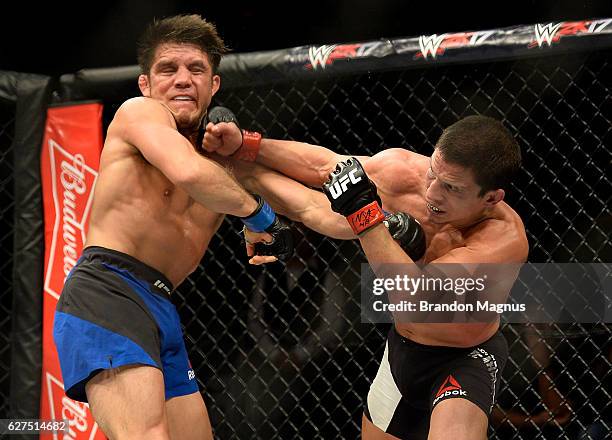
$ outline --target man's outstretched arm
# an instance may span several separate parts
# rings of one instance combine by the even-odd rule
[[[322,234],[336,239],[353,239],[357,238],[346,217],[333,211],[327,197],[321,192],[307,187],[275,171],[255,163],[231,160],[214,154],[215,159],[231,168],[235,175],[244,185],[249,190],[263,195],[278,213],[297,221]],[[426,242],[424,233],[416,221],[407,214],[399,212],[394,214],[384,213],[383,223],[393,244],[392,248],[397,248],[404,257],[409,256],[415,260],[421,259],[425,251]]]
[[[239,129],[238,122],[232,112],[222,107],[214,107],[209,114],[210,121],[206,127],[206,131],[203,142],[203,148],[210,153],[215,152],[220,155],[242,159],[246,161],[253,161],[279,172],[309,186],[318,188],[325,182],[337,163],[350,157],[338,154],[324,147],[301,142],[263,138],[255,133]],[[367,155],[359,157],[363,164],[368,159]]]
[[[250,191],[262,195],[274,209],[278,213],[303,224],[309,228],[332,238],[343,239],[355,239],[354,234],[343,216],[332,211],[328,200],[322,192],[310,188],[288,177],[257,163],[238,161],[229,161],[225,158],[215,155],[214,158],[231,169],[236,178]]]

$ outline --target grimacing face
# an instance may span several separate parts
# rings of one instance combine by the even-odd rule
[[[488,192],[480,196],[481,187],[475,181],[472,171],[462,166],[445,161],[441,153],[436,148],[430,159],[430,165],[426,175],[426,191],[425,196],[427,207],[428,218],[432,223],[441,224],[450,223],[457,226],[467,226],[479,220],[485,213],[487,209],[491,208],[503,199],[504,191],[500,189]]]
[[[213,74],[208,55],[196,46],[188,44],[165,43],[157,47],[149,75],[139,75],[139,86],[143,95],[157,100],[166,106],[172,113],[176,121],[179,131],[186,131],[197,130],[203,115],[210,103],[212,96],[218,91],[220,84],[220,77]]]

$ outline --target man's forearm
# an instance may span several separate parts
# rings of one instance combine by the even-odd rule
[[[252,195],[249,194],[222,166],[208,159],[196,161],[198,162],[179,184],[195,200],[207,208],[215,212],[232,215],[240,217],[245,217],[251,214],[257,207],[257,203]]]
[[[327,148],[300,142],[269,139],[262,139],[259,152],[256,161],[259,163],[284,174],[309,186],[318,187],[325,181],[335,165],[342,157]]]
[[[298,182],[265,166],[255,163],[228,159],[215,154],[214,159],[230,169],[233,174],[247,190],[262,195],[278,214],[284,215],[292,220],[302,223],[309,228],[329,237],[340,239],[354,239],[355,237],[345,218],[331,211],[328,200],[322,193],[309,188]]]
[[[375,272],[384,270],[385,265],[394,264],[404,264],[409,269],[415,268],[413,275],[420,276],[421,272],[410,258],[393,239],[388,230],[382,223],[368,230],[359,236],[360,243],[368,261]]]

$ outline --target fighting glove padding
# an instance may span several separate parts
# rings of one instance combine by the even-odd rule
[[[408,256],[414,261],[416,261],[422,258],[426,249],[426,238],[423,229],[417,220],[402,211],[394,214],[387,214],[383,222],[392,236]]]
[[[293,254],[294,247],[293,236],[291,228],[277,217],[276,217],[274,221],[265,231],[269,233],[273,238],[272,243],[259,242],[254,244],[255,254],[265,256],[274,256],[283,261],[288,260]]]
[[[344,161],[339,162],[334,170],[329,176],[329,180],[323,184],[323,190],[330,202],[332,210],[345,216],[355,234],[359,234],[384,220],[384,214],[381,207],[382,204],[375,185],[370,181],[361,164],[354,156]]]

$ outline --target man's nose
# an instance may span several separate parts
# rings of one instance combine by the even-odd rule
[[[174,82],[176,87],[182,87],[180,88],[188,87],[190,86],[192,82],[191,73],[188,68],[180,67],[177,71],[175,76],[175,80]]]
[[[437,179],[433,179],[428,181],[427,185],[426,194],[427,199],[431,201],[437,201],[441,200],[442,189],[442,185]]]

